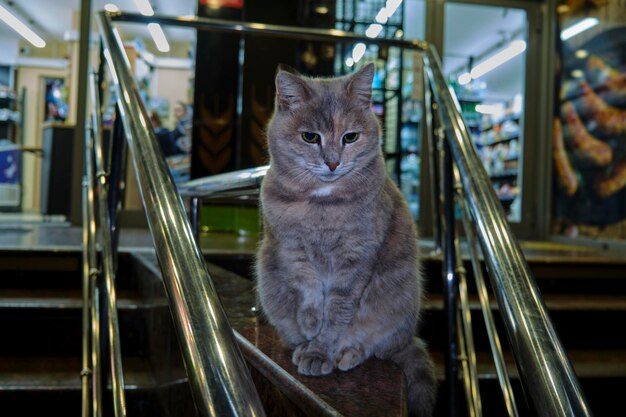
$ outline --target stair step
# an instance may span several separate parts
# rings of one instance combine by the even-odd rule
[[[61,358],[55,357],[0,357],[0,391],[35,390],[79,390],[81,386],[80,374],[82,367],[82,360],[78,357]],[[124,357],[122,361],[126,390],[153,389],[156,385],[151,368],[147,359],[134,357]]]
[[[0,327],[5,335],[11,335],[4,338],[0,346],[0,356],[16,357],[39,356],[62,357],[80,356],[82,347],[82,311],[78,309],[40,308],[2,308],[0,312]],[[147,323],[153,315],[153,309],[120,309],[118,313],[122,353],[131,356],[145,356],[149,350],[149,345]]]
[[[83,305],[82,294],[82,290],[62,289],[11,289],[7,290],[0,290],[0,308],[6,308],[51,309],[81,309]],[[167,306],[166,299],[161,299],[159,303],[151,304],[144,303],[139,297],[136,291],[128,290],[117,291],[117,305],[120,310],[132,310],[160,306]]]
[[[566,353],[578,377],[583,379],[626,378],[626,350],[588,351],[590,350],[569,350]],[[493,379],[497,379],[497,374],[493,359],[490,352],[477,352],[477,369],[480,379],[486,380]],[[507,351],[504,355],[505,360],[510,377],[517,379],[519,378],[518,371],[511,353]],[[443,363],[444,358],[442,352],[434,352],[433,356],[438,363]],[[443,373],[439,377],[443,380]]]
[[[28,251],[0,250],[0,291],[12,289],[33,289],[37,290],[48,289],[82,289],[82,253],[75,251],[52,251],[38,250]],[[118,290],[135,289],[137,285],[136,276],[131,274],[117,274],[115,283]],[[131,266],[130,254],[121,253],[118,259],[119,271],[132,271]]]
[[[626,295],[614,295],[592,294],[588,295],[578,294],[544,294],[543,298],[548,310],[553,311],[626,311]],[[439,294],[428,295],[422,308],[430,310],[443,310],[444,306],[443,296]],[[477,295],[469,295],[469,305],[471,310],[480,310],[481,306]],[[498,310],[498,305],[494,296],[490,294],[490,306],[492,310]]]

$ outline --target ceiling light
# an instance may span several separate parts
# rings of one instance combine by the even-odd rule
[[[366,37],[375,38],[382,32],[383,26],[379,24],[371,24],[367,29],[365,32]]]
[[[366,45],[363,43],[360,43],[356,44],[352,52],[352,56],[354,63],[356,63],[364,56],[366,49]]]
[[[461,74],[458,78],[458,82],[460,85],[464,85],[469,84],[472,78],[470,74],[471,73],[465,73]]]
[[[585,59],[589,56],[589,52],[587,50],[583,49],[578,49],[575,53],[576,58],[581,59]]]
[[[106,5],[105,3],[104,10],[106,10],[108,12],[119,12],[120,10],[118,6],[112,3],[107,3]]]
[[[151,23],[147,25],[150,34],[151,34],[157,48],[161,52],[170,52],[170,46],[160,25],[156,23]]]
[[[518,55],[522,53],[526,50],[526,41],[517,40],[512,42],[508,47],[487,59],[476,66],[471,70],[471,78],[476,79],[482,76]]]
[[[522,110],[523,104],[523,99],[522,94],[519,93],[514,96],[512,107],[512,113],[515,114],[520,114]]]
[[[387,14],[390,18],[393,15],[402,2],[404,0],[387,0],[385,8],[387,9]]]
[[[141,14],[145,16],[153,16],[154,12],[149,0],[134,0],[136,6]]]
[[[316,6],[314,10],[317,14],[321,14],[323,15],[328,14],[329,10],[328,7],[324,6]]]
[[[596,18],[589,17],[582,20],[571,26],[570,26],[562,31],[560,37],[564,41],[573,37],[585,31],[598,24],[599,20]]]
[[[486,114],[496,116],[500,116],[504,114],[504,108],[503,104],[499,103],[497,104],[477,104],[475,107],[475,111],[482,114]]]
[[[354,61],[352,57],[348,57],[345,61],[345,62],[348,67],[352,67],[354,65]]]
[[[380,10],[376,15],[375,19],[378,23],[385,24],[388,20],[395,12],[401,4],[403,0],[387,0],[386,5],[382,8]]]
[[[0,20],[2,20],[14,30],[33,45],[38,48],[42,48],[46,46],[46,42],[38,35],[14,15],[7,9],[0,5]]]
[[[387,21],[389,17],[388,13],[387,15],[387,10],[384,6],[378,13],[375,18],[375,19],[378,23],[385,24]]]

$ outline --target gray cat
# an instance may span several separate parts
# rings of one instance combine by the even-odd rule
[[[271,166],[262,184],[261,196],[264,230],[263,238],[257,256],[257,275],[258,293],[263,312],[288,346],[294,349],[292,359],[299,373],[312,376],[329,374],[336,368],[346,371],[357,366],[371,356],[394,361],[402,367],[407,378],[409,394],[409,409],[412,415],[431,416],[435,401],[435,381],[433,365],[423,342],[415,336],[422,294],[421,274],[417,253],[417,233],[406,203],[398,189],[386,174],[380,143],[381,131],[377,118],[371,109],[372,83],[375,66],[370,64],[350,76],[328,79],[310,79],[282,70],[276,74],[276,109],[267,129]]]

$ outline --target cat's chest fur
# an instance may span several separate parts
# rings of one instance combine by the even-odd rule
[[[271,230],[279,246],[298,247],[304,250],[308,259],[324,272],[332,271],[334,265],[347,254],[356,250],[365,253],[371,253],[379,247],[383,239],[385,220],[385,210],[379,196],[375,198],[341,199],[332,193],[325,195],[328,185],[322,185],[305,193],[294,194],[292,199],[279,198],[270,190],[264,190],[264,214],[267,225]]]

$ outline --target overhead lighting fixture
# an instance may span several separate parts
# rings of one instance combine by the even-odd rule
[[[0,20],[4,21],[8,25],[20,35],[24,38],[34,46],[38,48],[42,48],[46,46],[46,42],[38,35],[19,19],[7,9],[0,5]]]
[[[162,29],[160,25],[156,23],[151,23],[147,25],[147,26],[150,33],[153,39],[158,50],[165,53],[170,51],[170,46]]]
[[[145,16],[152,16],[154,15],[154,11],[149,1],[150,0],[134,0],[136,6],[141,14]]]
[[[383,24],[385,24],[387,21],[389,17],[387,13],[387,10],[384,6],[378,13],[375,18],[376,22]]]
[[[348,67],[350,67],[354,66],[354,61],[352,57],[348,57],[345,62]]]
[[[577,49],[575,53],[576,58],[581,59],[585,59],[589,56],[589,52],[587,50],[583,49]]]
[[[365,32],[366,37],[375,38],[382,32],[383,26],[380,24],[371,24],[367,29]]]
[[[108,3],[104,5],[104,10],[108,12],[119,12],[120,10],[118,6],[112,3]]]
[[[519,93],[514,96],[512,107],[512,110],[513,114],[520,114],[522,110],[523,106],[523,99],[522,94]]]
[[[353,49],[352,54],[352,58],[354,63],[357,63],[364,56],[366,49],[366,45],[363,43],[357,43]]]
[[[472,78],[470,74],[471,73],[465,73],[461,74],[458,78],[458,83],[461,85],[466,85],[470,83]]]
[[[477,104],[475,107],[475,111],[482,114],[486,114],[498,117],[504,116],[504,108],[503,104],[499,103],[497,104]]]
[[[383,24],[385,24],[388,20],[395,12],[398,8],[403,0],[387,0],[386,5],[382,8],[380,10],[377,14],[375,18],[376,22]]]
[[[596,18],[590,17],[586,18],[563,30],[560,35],[561,40],[565,41],[597,25],[600,21]]]
[[[474,67],[470,73],[472,79],[477,79],[518,55],[522,54],[526,49],[526,42],[521,40],[517,40],[510,43],[508,47],[492,56]]]

